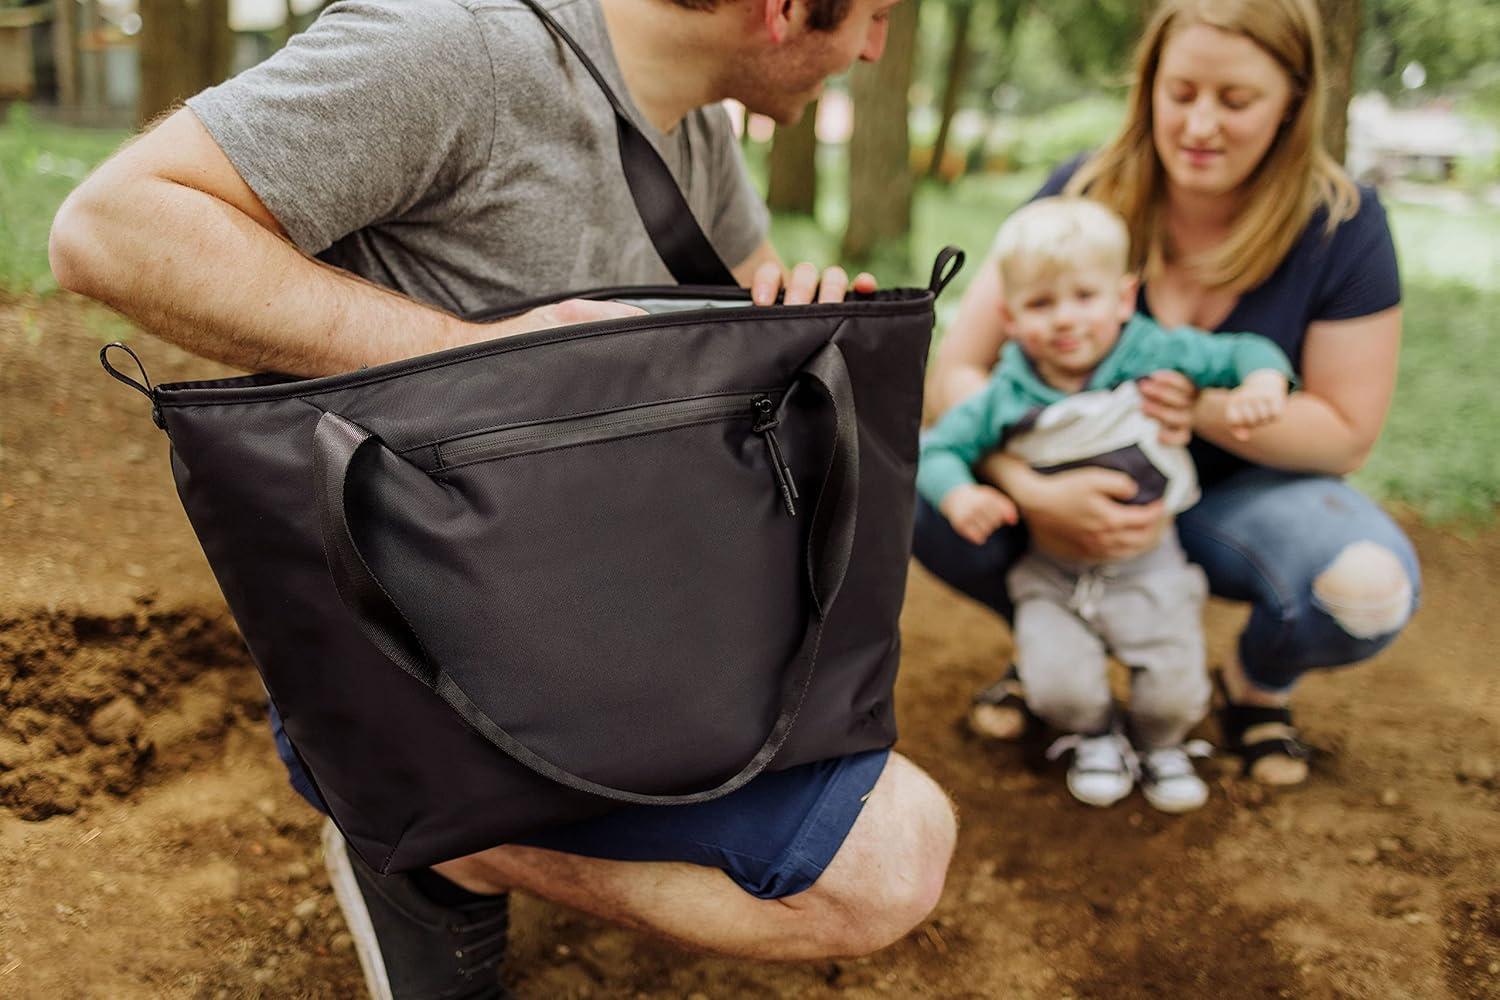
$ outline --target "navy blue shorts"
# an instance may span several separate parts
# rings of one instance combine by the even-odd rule
[[[518,843],[579,855],[620,861],[677,861],[721,869],[749,894],[766,900],[787,897],[810,888],[830,863],[852,827],[889,756],[889,750],[878,750],[763,774],[735,792],[714,801],[684,806],[629,806],[607,815],[560,827]],[[278,755],[287,768],[292,787],[320,812],[328,812],[292,751],[274,705],[269,713]]]

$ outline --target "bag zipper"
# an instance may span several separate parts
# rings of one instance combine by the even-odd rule
[[[761,394],[755,396],[752,401],[754,416],[752,431],[762,435],[766,442],[773,472],[786,510],[790,516],[796,517],[795,500],[800,498],[791,469],[786,461],[774,431],[780,422],[780,413],[775,401],[769,395]]]
[[[778,399],[782,393],[755,392],[721,395],[647,405],[586,416],[501,428],[436,444],[434,448],[435,465],[433,473],[483,462],[737,418],[751,420],[752,430],[766,441],[769,462],[783,506],[791,516],[796,516],[795,500],[800,497],[774,430],[779,424]]]

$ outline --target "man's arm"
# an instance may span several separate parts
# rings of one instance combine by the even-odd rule
[[[340,372],[533,329],[634,313],[612,303],[566,302],[491,325],[470,324],[315,260],[298,250],[191,111],[183,108],[109,159],[67,199],[54,221],[48,253],[59,284],[111,306],[153,333],[196,354],[248,370],[315,376]]]

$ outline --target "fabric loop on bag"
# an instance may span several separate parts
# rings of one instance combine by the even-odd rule
[[[966,255],[961,249],[950,245],[945,247],[938,253],[933,266],[928,287],[936,298],[958,274],[964,266]]]
[[[157,397],[143,363],[134,350],[124,343],[116,341],[105,345],[99,352],[99,360],[105,371],[113,378],[145,395],[152,403],[151,416],[154,424],[160,429],[165,430],[166,426]],[[144,384],[136,381],[118,370],[109,362],[108,354],[111,349],[123,350],[136,363]]]

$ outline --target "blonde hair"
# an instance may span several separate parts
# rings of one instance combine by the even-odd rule
[[[1246,37],[1273,58],[1287,75],[1293,91],[1287,119],[1245,184],[1246,197],[1226,239],[1214,249],[1181,260],[1205,285],[1243,292],[1264,282],[1279,265],[1319,208],[1327,208],[1327,232],[1356,213],[1360,193],[1322,145],[1326,98],[1322,24],[1314,0],[1166,0],[1158,7],[1137,48],[1126,122],[1117,136],[1082,165],[1065,187],[1069,194],[1085,193],[1115,209],[1125,219],[1132,238],[1132,263],[1148,280],[1159,275],[1170,257],[1162,211],[1166,176],[1153,142],[1153,93],[1162,51],[1174,32],[1191,25],[1203,25]]]
[[[1003,288],[1008,290],[1030,284],[1037,276],[1068,272],[1082,265],[1098,266],[1123,276],[1129,265],[1130,235],[1124,222],[1118,215],[1100,202],[1080,197],[1059,196],[1039,199],[1024,206],[1008,217],[997,232],[993,253],[1000,269]]]

